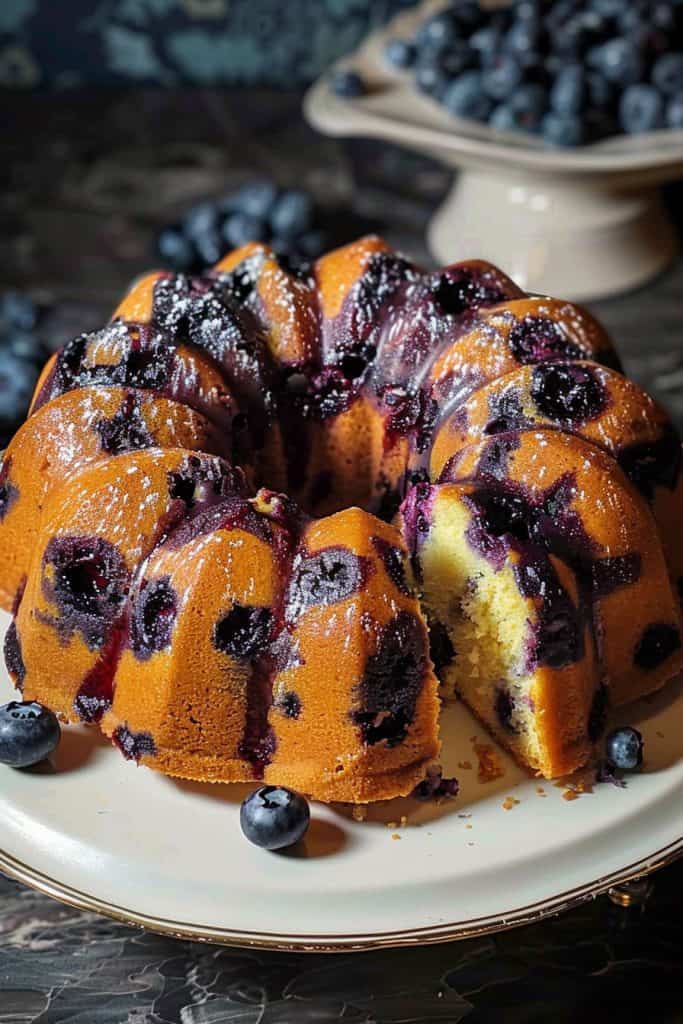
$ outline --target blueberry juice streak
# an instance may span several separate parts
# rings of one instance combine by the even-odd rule
[[[418,483],[411,488],[401,507],[403,530],[413,570],[417,579],[421,579],[420,549],[429,534],[433,507],[437,491],[435,487],[428,483]]]

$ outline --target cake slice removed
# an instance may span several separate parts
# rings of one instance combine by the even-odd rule
[[[537,544],[521,540],[504,531],[504,524],[488,522],[483,506],[477,501],[477,487],[469,484],[419,485],[413,488],[400,511],[416,578],[430,625],[433,661],[445,696],[457,694],[521,764],[548,778],[564,775],[585,764],[604,726],[606,699],[589,614],[572,570]]]

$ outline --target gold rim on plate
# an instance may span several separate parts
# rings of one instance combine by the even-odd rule
[[[239,947],[288,952],[323,952],[334,953],[428,944],[464,939],[534,923],[574,907],[605,893],[613,887],[633,881],[670,864],[683,855],[683,836],[674,842],[645,858],[586,884],[523,907],[502,914],[416,929],[362,935],[292,935],[237,931],[226,928],[217,929],[140,914],[130,909],[105,902],[49,877],[0,850],[0,871],[41,893],[79,910],[98,913],[122,923],[174,938]]]

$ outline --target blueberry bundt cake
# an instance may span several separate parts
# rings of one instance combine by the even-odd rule
[[[265,779],[325,800],[366,801],[408,794],[429,774],[439,756],[439,694],[458,694],[521,763],[550,778],[584,765],[603,729],[607,707],[655,690],[683,668],[680,602],[683,548],[675,533],[683,508],[680,442],[664,411],[618,372],[618,360],[602,328],[577,305],[525,294],[498,269],[476,260],[426,274],[373,236],[325,255],[308,270],[290,273],[263,244],[245,245],[199,278],[156,272],[138,280],[104,329],[75,338],[51,359],[40,378],[29,418],[6,449],[0,469],[0,602],[15,613],[4,644],[8,669],[27,699],[39,700],[68,720],[97,723],[126,757],[178,777],[215,781]]]

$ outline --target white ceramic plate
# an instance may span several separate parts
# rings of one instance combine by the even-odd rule
[[[287,855],[268,854],[253,847],[240,835],[238,806],[250,787],[178,783],[126,762],[90,728],[66,728],[52,770],[16,771],[0,768],[0,869],[61,900],[160,931],[201,939],[274,948],[332,950],[431,942],[508,927],[552,913],[673,859],[683,848],[683,680],[652,701],[628,709],[619,719],[639,725],[645,735],[647,762],[643,773],[631,778],[625,791],[604,784],[568,802],[565,787],[530,779],[501,754],[502,779],[479,783],[472,737],[490,743],[463,707],[455,704],[444,713],[445,767],[461,781],[461,796],[438,806],[405,800],[372,807],[365,822],[354,821],[350,807],[313,805],[313,822],[304,849]],[[0,682],[0,704],[14,695],[4,670]],[[0,612],[0,625],[4,631],[9,617]],[[519,801],[505,811],[506,797]]]

